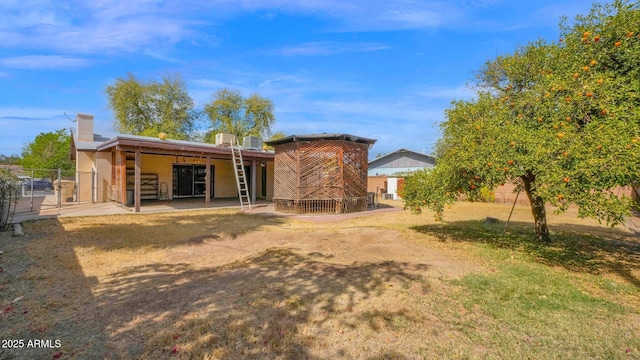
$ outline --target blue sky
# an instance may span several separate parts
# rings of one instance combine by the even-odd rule
[[[70,120],[78,112],[95,114],[96,132],[113,137],[113,115],[108,107],[105,87],[130,73],[142,80],[159,80],[162,76],[180,74],[185,81],[190,95],[201,109],[220,88],[238,89],[245,97],[255,92],[274,101],[276,120],[274,130],[288,134],[347,133],[378,139],[370,155],[383,154],[402,148],[429,153],[439,136],[438,124],[453,99],[470,99],[473,93],[467,86],[484,63],[498,55],[511,53],[519,46],[538,39],[557,40],[559,18],[564,14],[570,19],[589,11],[591,4],[584,0],[548,0],[526,1],[500,0],[399,1],[305,0],[237,0],[181,1],[129,0],[3,0],[0,4],[0,154],[16,154],[39,133],[75,126]]]

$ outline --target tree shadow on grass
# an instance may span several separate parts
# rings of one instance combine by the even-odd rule
[[[403,288],[408,289],[421,288],[420,297],[429,292],[429,286],[420,274],[428,270],[429,265],[388,261],[345,264],[329,263],[330,254],[297,252],[287,248],[271,248],[226,265],[196,268],[186,260],[176,263],[163,261],[121,268],[116,272],[96,278],[86,275],[88,263],[81,264],[82,253],[100,250],[120,250],[169,249],[175,246],[201,244],[211,233],[222,233],[232,240],[234,234],[259,231],[266,220],[242,214],[215,214],[149,216],[143,224],[140,216],[124,216],[101,220],[55,219],[26,224],[28,233],[22,253],[29,257],[28,276],[20,280],[34,283],[24,302],[31,312],[27,315],[13,314],[14,326],[2,332],[9,337],[61,339],[63,346],[59,349],[16,350],[2,354],[10,358],[49,358],[59,353],[66,358],[98,359],[109,358],[128,358],[297,359],[353,358],[353,342],[343,341],[337,330],[348,325],[364,325],[373,335],[374,328],[390,331],[421,321],[416,315],[393,309],[375,310],[375,301],[390,301],[389,289]],[[368,349],[373,358],[404,358],[400,353],[389,352],[373,340],[365,344],[361,341],[358,346]],[[374,308],[361,316],[356,309],[371,302]],[[12,298],[21,294],[7,294]]]
[[[488,244],[493,247],[521,251],[529,255],[537,262],[552,266],[561,266],[571,271],[595,274],[606,272],[616,273],[635,286],[640,288],[640,240],[622,231],[610,229],[605,234],[602,227],[584,226],[562,224],[551,226],[552,241],[548,243],[540,242],[535,239],[533,226],[529,223],[521,222],[512,222],[505,233],[503,224],[485,224],[480,221],[461,221],[444,224],[439,224],[415,226],[410,229],[433,236],[441,241],[453,241]]]
[[[326,263],[321,255],[301,254],[285,248],[271,248],[255,256],[222,267],[199,270],[190,270],[181,264],[169,269],[166,264],[133,268],[122,274],[116,274],[104,285],[96,297],[98,307],[102,309],[109,332],[114,334],[111,341],[121,347],[116,351],[125,357],[162,358],[173,352],[186,351],[191,358],[248,359],[252,358],[315,359],[325,358],[314,354],[313,348],[328,346],[317,339],[340,327],[335,324],[337,315],[353,312],[358,303],[382,296],[390,283],[398,284],[422,281],[416,273],[427,269],[428,265],[401,263],[391,261],[345,265]],[[393,326],[395,322],[417,321],[408,314],[383,311],[373,311],[366,314],[367,323],[377,326]],[[331,359],[348,349],[330,347],[324,351]],[[142,333],[147,344],[142,348],[136,347]]]

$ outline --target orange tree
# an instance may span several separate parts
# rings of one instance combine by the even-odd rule
[[[640,175],[640,36],[640,4],[618,1],[608,5],[594,5],[589,15],[577,17],[571,26],[561,22],[561,39],[555,43],[536,42],[488,62],[479,72],[477,97],[470,101],[454,101],[446,113],[446,119],[441,125],[443,135],[437,146],[437,164],[434,170],[419,172],[407,179],[405,186],[405,206],[418,213],[425,207],[434,211],[437,219],[442,219],[444,204],[455,202],[461,193],[471,200],[479,199],[481,187],[493,188],[508,182],[516,184],[518,190],[524,191],[530,200],[537,238],[541,241],[549,241],[545,204],[553,204],[559,212],[565,211],[571,203],[577,205],[580,217],[593,217],[612,225],[621,223],[630,212],[633,199],[615,194],[610,190],[618,186],[637,185]]]

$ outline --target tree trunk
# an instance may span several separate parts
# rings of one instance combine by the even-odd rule
[[[532,192],[532,185],[535,180],[535,175],[527,171],[527,175],[521,177],[524,187],[524,189],[527,195],[531,205],[532,214],[534,219],[535,226],[536,240],[543,242],[551,242],[546,216],[545,204],[543,199]]]

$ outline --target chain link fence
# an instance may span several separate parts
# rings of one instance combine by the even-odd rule
[[[79,171],[55,169],[30,169],[14,168],[9,170],[19,179],[20,185],[19,198],[17,202],[15,214],[21,214],[33,212],[40,213],[50,210],[54,211],[59,208],[95,202],[98,191],[97,186],[97,173],[93,171]]]

